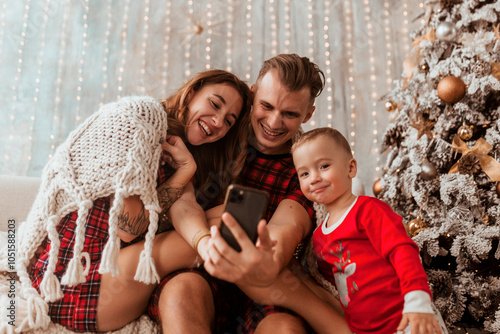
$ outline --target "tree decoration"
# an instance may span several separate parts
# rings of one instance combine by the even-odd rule
[[[381,180],[380,178],[376,180],[373,185],[373,192],[375,196],[378,196],[381,192],[383,189],[382,185],[381,184]]]
[[[492,76],[496,78],[496,79],[500,81],[500,62],[495,62],[491,64],[491,72]]]
[[[385,102],[385,108],[388,112],[392,112],[396,110],[397,109],[397,105],[393,100],[389,100]]]
[[[435,33],[437,39],[449,42],[453,41],[456,37],[457,33],[456,26],[449,22],[443,22],[438,25],[438,26]]]
[[[473,135],[473,126],[467,126],[464,121],[462,126],[458,129],[457,133],[459,137],[463,140],[469,140]]]
[[[423,135],[427,135],[427,139],[428,137],[430,139],[434,137],[433,133],[431,131],[432,127],[434,126],[436,122],[432,121],[430,121],[425,117],[420,116],[419,118],[419,122],[418,123],[414,120],[413,120],[411,125],[410,123],[410,126],[416,129],[417,129],[418,133],[417,139],[420,139]]]
[[[492,149],[491,145],[481,138],[476,142],[472,150],[457,136],[455,136],[452,145],[452,150],[462,153],[462,156],[458,162],[450,169],[449,173],[459,172],[459,167],[460,160],[464,159],[463,166],[462,168],[467,170],[471,165],[471,172],[474,161],[476,161],[476,156],[480,166],[487,176],[493,181],[500,181],[500,163],[490,156],[488,154]],[[466,156],[471,155],[471,158]]]
[[[381,181],[385,187],[378,197],[392,207],[403,219],[408,233],[419,247],[423,263],[433,294],[435,305],[440,312],[450,332],[459,332],[458,328],[467,328],[469,333],[500,333],[500,180],[500,22],[500,0],[426,0],[423,5],[425,13],[420,16],[422,24],[411,36],[416,36],[410,55],[406,58],[401,79],[385,100],[397,100],[399,115],[387,126],[381,146],[388,148],[384,174]],[[419,207],[418,215],[412,212]]]
[[[413,237],[417,235],[417,234],[426,229],[427,226],[426,225],[421,218],[417,217],[409,222],[407,225],[407,230],[409,235]]]
[[[423,164],[422,165],[422,170],[420,174],[421,175],[423,179],[428,180],[434,179],[436,177],[437,173],[436,167],[431,163],[427,161]]]
[[[461,79],[454,76],[447,76],[442,79],[439,83],[437,87],[438,96],[444,101],[452,104],[457,102],[461,100],[464,96],[466,91],[466,87],[464,83]]]

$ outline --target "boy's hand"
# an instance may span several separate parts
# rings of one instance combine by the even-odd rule
[[[412,334],[432,334],[436,333],[438,334],[442,334],[440,327],[436,319],[434,314],[426,313],[405,313],[397,329],[399,331],[403,331],[407,326],[409,321]]]

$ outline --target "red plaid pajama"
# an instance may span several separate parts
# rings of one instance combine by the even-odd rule
[[[271,156],[262,154],[250,147],[247,161],[242,172],[241,183],[246,186],[264,190],[269,193],[269,199],[265,219],[269,221],[282,199],[291,199],[302,205],[307,211],[312,220],[314,213],[312,202],[308,201],[300,190],[299,182],[294,167],[291,154],[275,155]],[[256,304],[245,295],[233,284],[221,281],[200,272],[202,276],[206,279],[211,287],[216,307],[215,333],[253,333],[259,323],[265,316],[279,312],[293,314],[293,312],[283,308]],[[162,289],[168,281],[179,273],[175,273],[165,278],[155,291],[150,301],[148,312],[153,319],[159,320],[158,302]]]
[[[96,316],[100,285],[100,275],[98,271],[103,250],[108,238],[108,226],[110,203],[110,197],[97,199],[89,211],[86,223],[85,239],[83,252],[88,252],[90,257],[90,270],[86,282],[72,287],[61,285],[64,297],[60,300],[49,304],[49,315],[53,321],[62,325],[76,332],[83,332],[88,331],[97,332]],[[69,262],[72,258],[75,239],[77,212],[76,210],[63,218],[57,227],[60,241],[60,246],[55,273],[59,280],[64,274]],[[44,274],[47,269],[50,244],[47,238],[42,244],[44,249],[30,271],[30,275],[34,287],[38,290]],[[158,174],[158,183],[160,184],[166,181],[166,171],[160,167]],[[132,242],[127,244],[122,242],[122,248],[142,239],[138,237]]]

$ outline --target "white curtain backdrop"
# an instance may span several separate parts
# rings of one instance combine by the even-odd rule
[[[380,169],[385,159],[381,156],[379,140],[391,117],[384,107],[384,95],[394,87],[393,81],[400,78],[404,59],[411,45],[411,30],[422,24],[423,4],[416,0],[194,0],[185,1],[153,0],[9,0],[0,1],[0,155],[0,174],[38,176],[55,149],[75,127],[102,105],[128,95],[146,94],[158,98],[163,98],[175,91],[187,78],[200,71],[211,68],[220,68],[234,72],[250,84],[254,82],[263,60],[280,53],[294,53],[311,58],[325,73],[327,80],[325,89],[317,101],[315,116],[304,126],[305,130],[321,126],[331,126],[340,130],[350,141],[357,159],[360,178],[369,193],[374,180],[381,175]]]

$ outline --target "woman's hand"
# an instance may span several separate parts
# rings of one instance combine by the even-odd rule
[[[166,161],[171,167],[177,170],[180,169],[192,170],[194,176],[194,171],[196,171],[196,163],[193,157],[180,137],[167,135],[166,139],[162,144],[163,153],[162,154],[162,161]]]

